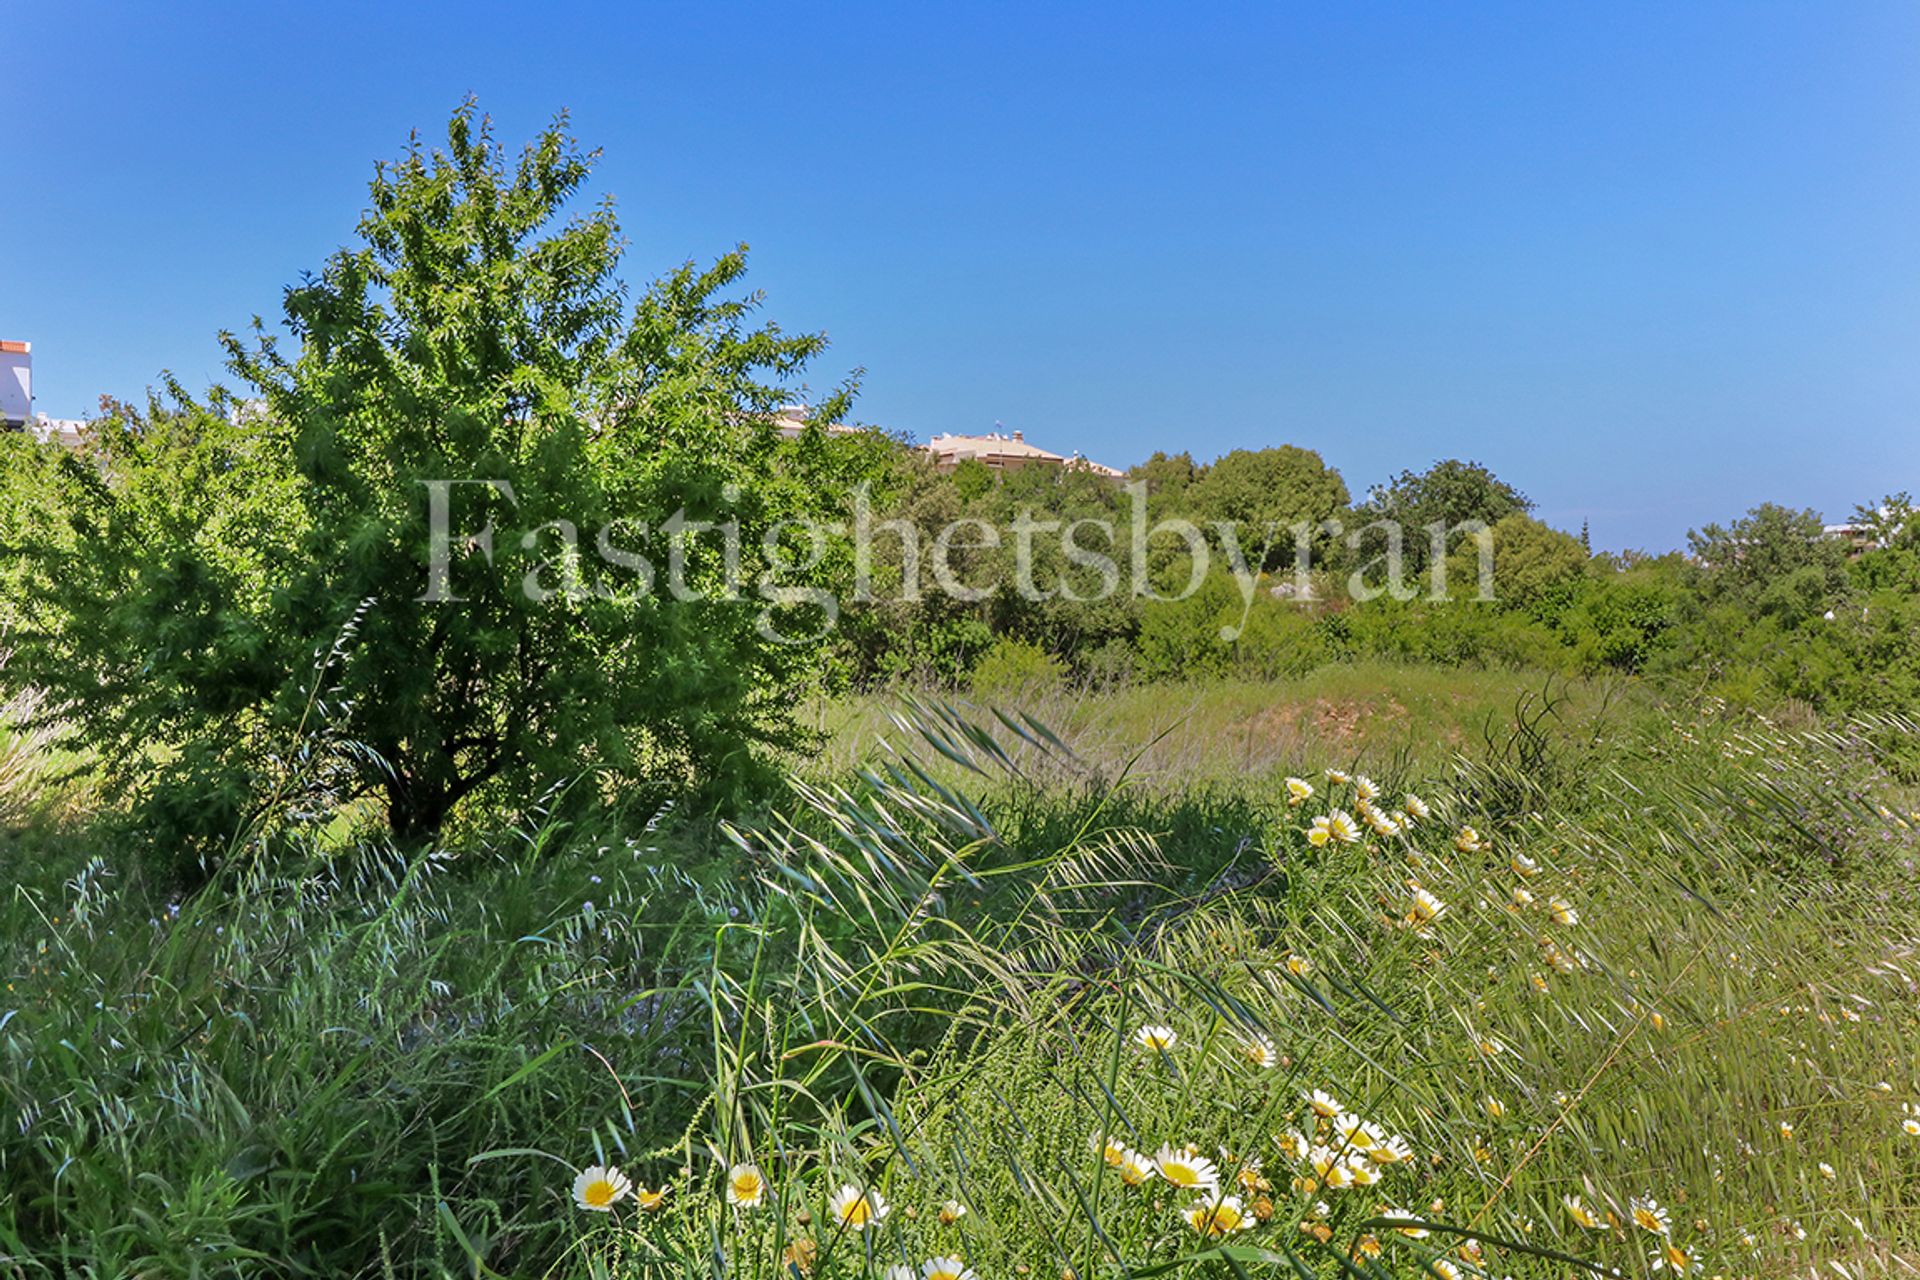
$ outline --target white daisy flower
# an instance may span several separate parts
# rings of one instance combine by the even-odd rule
[[[588,1211],[609,1212],[614,1204],[626,1197],[632,1190],[632,1182],[615,1167],[594,1165],[583,1169],[574,1180],[572,1191],[577,1206]]]

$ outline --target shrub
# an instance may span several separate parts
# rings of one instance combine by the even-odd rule
[[[1002,636],[987,649],[973,670],[971,682],[975,696],[984,699],[1004,699],[1015,700],[1056,687],[1064,680],[1066,668],[1062,661],[1037,645],[1014,637]]]

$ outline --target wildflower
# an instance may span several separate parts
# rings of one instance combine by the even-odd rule
[[[1344,1113],[1335,1117],[1332,1125],[1334,1132],[1344,1145],[1362,1151],[1368,1151],[1385,1139],[1385,1135],[1379,1127],[1351,1113]]]
[[[1237,1196],[1223,1196],[1199,1201],[1185,1210],[1183,1215],[1193,1230],[1204,1236],[1217,1238],[1248,1229],[1254,1221]]]
[[[1394,818],[1370,806],[1365,806],[1362,811],[1364,818],[1375,833],[1384,838],[1391,838],[1400,832],[1401,828]]]
[[[729,1171],[726,1192],[726,1198],[729,1203],[741,1208],[754,1209],[761,1207],[767,1198],[767,1184],[763,1176],[756,1166],[749,1164],[737,1164]]]
[[[1092,1140],[1092,1146],[1101,1152],[1103,1161],[1109,1166],[1118,1168],[1122,1165],[1127,1149],[1125,1145],[1110,1136],[1104,1136],[1096,1133]]]
[[[1380,790],[1377,784],[1365,775],[1356,775],[1353,780],[1354,789],[1359,800],[1370,803],[1379,797]]]
[[[1454,841],[1454,846],[1460,853],[1472,853],[1481,851],[1486,848],[1486,844],[1476,829],[1471,826],[1463,826]]]
[[[1908,1116],[1902,1121],[1901,1128],[1908,1136],[1920,1137],[1920,1117]]]
[[[1284,783],[1287,794],[1289,806],[1296,807],[1314,795],[1314,787],[1302,778],[1288,776]]]
[[[1321,1244],[1326,1244],[1331,1240],[1333,1233],[1332,1227],[1323,1222],[1309,1221],[1303,1221],[1300,1225],[1300,1232],[1312,1237]]]
[[[1524,877],[1532,877],[1539,871],[1539,864],[1533,859],[1524,854],[1516,853],[1509,859],[1509,866],[1512,871]]]
[[[1325,1144],[1317,1144],[1309,1151],[1305,1163],[1320,1180],[1331,1186],[1337,1172],[1345,1169],[1346,1161],[1344,1154]],[[1342,1176],[1340,1185],[1345,1186],[1351,1179]]]
[[[886,1268],[882,1274],[882,1280],[918,1280],[911,1268],[903,1264],[894,1264]]]
[[[1483,1106],[1489,1116],[1496,1119],[1502,1118],[1506,1113],[1506,1107],[1500,1099],[1490,1096],[1484,1100]]]
[[[1169,1144],[1162,1147],[1155,1157],[1155,1164],[1161,1176],[1172,1185],[1185,1189],[1213,1190],[1217,1188],[1219,1179],[1218,1170],[1213,1162],[1187,1148],[1175,1148]]]
[[[1633,1197],[1630,1203],[1630,1210],[1635,1225],[1650,1233],[1664,1236],[1670,1234],[1671,1224],[1669,1213],[1652,1198]]]
[[[1307,1105],[1315,1115],[1323,1119],[1331,1119],[1341,1114],[1345,1108],[1334,1098],[1324,1090],[1316,1089],[1304,1095]]]
[[[1462,1273],[1460,1269],[1448,1259],[1437,1257],[1428,1260],[1428,1267],[1432,1274],[1443,1280],[1459,1280]]]
[[[1563,1205],[1569,1215],[1579,1227],[1591,1230],[1605,1230],[1605,1224],[1594,1211],[1588,1208],[1576,1194],[1563,1197]]]
[[[1383,1176],[1379,1168],[1369,1162],[1368,1156],[1356,1154],[1348,1157],[1347,1170],[1352,1186],[1359,1188],[1367,1188],[1378,1184]]]
[[[782,1259],[786,1266],[797,1269],[804,1275],[812,1274],[818,1255],[818,1246],[812,1239],[805,1237],[797,1237],[789,1243],[783,1252]]]
[[[890,1210],[878,1190],[863,1191],[860,1187],[849,1184],[841,1187],[830,1199],[829,1212],[836,1225],[842,1228],[862,1232],[878,1226]]]
[[[1529,974],[1529,984],[1538,992],[1544,993],[1549,990],[1549,984],[1547,979],[1544,975],[1537,973]]]
[[[1403,804],[1405,812],[1415,820],[1427,820],[1431,815],[1430,806],[1418,795],[1409,793],[1404,797]]]
[[[1652,1259],[1652,1269],[1656,1271],[1667,1270],[1677,1275],[1686,1275],[1698,1269],[1698,1260],[1684,1248],[1670,1241]]]
[[[668,1195],[669,1187],[664,1184],[656,1190],[650,1190],[643,1185],[636,1186],[633,1194],[638,1207],[644,1212],[654,1212],[662,1208]]]
[[[1448,910],[1447,905],[1428,890],[1415,885],[1412,895],[1412,905],[1408,917],[1409,921],[1421,924],[1427,924],[1436,920]]]
[[[1506,1051],[1506,1046],[1497,1039],[1489,1038],[1483,1038],[1478,1042],[1477,1047],[1482,1056],[1491,1057],[1498,1056]]]
[[[1666,1023],[1664,1016],[1657,1010],[1650,1011],[1649,1018],[1650,1025],[1656,1030],[1664,1030]]]
[[[1794,1127],[1790,1122],[1783,1121],[1779,1123],[1779,1131],[1783,1141],[1792,1142],[1794,1135]]]
[[[1342,785],[1350,781],[1349,774],[1331,767],[1324,771],[1327,780],[1334,785]]]
[[[1571,927],[1579,923],[1579,915],[1572,905],[1563,898],[1555,897],[1548,902],[1549,910],[1554,920],[1562,926]]]
[[[1136,1032],[1134,1038],[1137,1045],[1144,1050],[1164,1052],[1170,1050],[1177,1042],[1178,1034],[1168,1026],[1148,1024],[1140,1027]]]
[[[1511,897],[1512,901],[1515,906],[1523,907],[1531,905],[1535,900],[1534,895],[1523,886],[1517,886],[1512,890]]]
[[[937,1215],[937,1219],[942,1226],[951,1226],[957,1223],[968,1211],[965,1205],[956,1199],[949,1199],[943,1203]]]
[[[1803,1226],[1796,1222],[1791,1222],[1786,1229],[1789,1235],[1797,1241],[1805,1241],[1807,1234]]]
[[[1305,977],[1312,973],[1313,967],[1311,960],[1307,957],[1297,953],[1289,952],[1286,957],[1284,963],[1289,972],[1298,977]]]
[[[1326,846],[1331,840],[1346,844],[1357,843],[1360,838],[1360,830],[1353,818],[1343,810],[1335,809],[1325,815],[1315,818],[1308,832],[1309,843],[1316,847]]]
[[[1375,1163],[1385,1165],[1404,1163],[1413,1159],[1413,1152],[1405,1139],[1396,1135],[1376,1144],[1368,1150],[1367,1155]]]
[[[582,1170],[575,1179],[572,1190],[576,1204],[583,1209],[596,1212],[610,1212],[612,1206],[632,1191],[632,1182],[616,1168],[595,1165]]]
[[[1251,1159],[1240,1168],[1236,1176],[1241,1188],[1250,1194],[1271,1191],[1271,1185],[1263,1173],[1261,1163],[1256,1159]]]
[[[1256,1066],[1265,1069],[1271,1069],[1279,1065],[1279,1055],[1271,1039],[1263,1034],[1253,1033],[1242,1038],[1240,1049],[1242,1056]]]
[[[1308,1148],[1307,1139],[1297,1130],[1287,1130],[1275,1136],[1274,1141],[1283,1153],[1290,1158],[1297,1160],[1303,1158]]]
[[[1837,1175],[1833,1166],[1825,1162],[1820,1162],[1818,1166],[1819,1171],[1824,1178],[1828,1180],[1834,1180]]]
[[[928,1259],[922,1265],[920,1273],[923,1280],[976,1280],[975,1273],[958,1257],[947,1256]]]
[[[1124,1153],[1118,1166],[1123,1182],[1127,1185],[1136,1187],[1143,1185],[1157,1173],[1156,1163],[1152,1158],[1129,1148]]]

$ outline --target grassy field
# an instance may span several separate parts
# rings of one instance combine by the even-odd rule
[[[153,890],[85,825],[15,831],[3,847],[16,888],[0,915],[0,1275],[785,1275],[934,1280],[1157,1275],[1466,1276],[1912,1274],[1920,1227],[1920,967],[1911,728],[1894,723],[1795,731],[1710,710],[1678,720],[1588,687],[1542,718],[1519,677],[1358,669],[1292,683],[1039,700],[1060,730],[936,703],[820,707],[836,743],[774,810],[719,828],[671,814],[504,817],[493,840],[409,858],[380,848],[262,847],[210,892],[179,902]]]
[[[1637,687],[1620,681],[1568,681],[1535,673],[1359,662],[1330,664],[1296,680],[1134,685],[1094,692],[1055,686],[985,700],[1016,705],[1068,739],[1078,757],[1110,773],[1126,766],[1136,780],[1178,788],[1223,779],[1269,778],[1313,760],[1414,776],[1443,772],[1460,753],[1483,750],[1490,739],[1503,741],[1517,715],[1536,715],[1548,705],[1554,733],[1577,736],[1613,731],[1648,715],[1651,703]],[[814,702],[807,721],[828,737],[828,750],[802,767],[830,778],[869,762],[878,743],[894,734],[895,696],[885,694]]]

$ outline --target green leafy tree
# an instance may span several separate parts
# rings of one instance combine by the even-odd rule
[[[1580,540],[1517,511],[1492,524],[1491,585],[1497,599],[1506,606],[1529,609],[1578,580],[1590,558]],[[1475,594],[1480,566],[1476,547],[1470,543],[1455,549],[1447,561],[1448,591],[1457,597]]]
[[[1725,527],[1713,523],[1688,534],[1689,548],[1697,567],[1696,586],[1707,608],[1730,606],[1742,614],[1774,619],[1789,626],[1822,613],[1845,591],[1847,550],[1844,542],[1826,536],[1820,514],[1764,502]]]
[[[1318,453],[1289,444],[1260,450],[1234,450],[1213,462],[1187,491],[1187,500],[1198,518],[1208,521],[1229,521],[1237,525],[1240,545],[1250,560],[1264,548],[1263,569],[1291,562],[1295,553],[1294,525],[1303,522],[1316,527],[1347,508],[1351,495],[1338,471],[1327,467]]]
[[[1425,571],[1432,559],[1431,531],[1436,525],[1446,531],[1463,524],[1496,525],[1508,516],[1529,514],[1535,505],[1525,495],[1480,463],[1450,459],[1437,462],[1423,473],[1404,470],[1386,484],[1373,487],[1367,502],[1354,513],[1360,522],[1397,521],[1403,529],[1405,564],[1410,575]],[[1452,551],[1466,534],[1448,535],[1447,550]],[[1369,535],[1369,546],[1380,539]]]
[[[767,748],[799,741],[790,689],[818,657],[825,612],[812,597],[833,561],[779,537],[783,521],[839,514],[848,477],[864,467],[812,433],[783,442],[767,420],[825,340],[752,323],[758,298],[726,296],[744,272],[744,251],[669,273],[631,303],[616,273],[623,245],[610,204],[573,211],[593,162],[557,120],[512,165],[470,103],[451,118],[444,151],[415,142],[397,164],[378,166],[357,241],[285,295],[286,344],[255,323],[252,341],[224,337],[232,368],[259,399],[244,412],[225,403],[124,420],[104,471],[81,489],[90,529],[46,574],[73,573],[89,590],[50,593],[32,669],[60,704],[87,708],[74,722],[148,807],[194,819],[193,800],[211,791],[257,800],[264,749],[311,722],[318,685],[331,727],[355,745],[352,790],[377,794],[402,839],[429,837],[476,791],[518,798],[582,770],[677,788],[740,785],[759,774]],[[199,810],[203,835],[221,830],[247,801]],[[352,643],[314,669],[348,619],[358,619]],[[196,450],[219,462],[170,476],[179,458]],[[845,391],[815,409],[828,422],[845,410]],[[231,509],[243,515],[203,528],[207,514]]]

